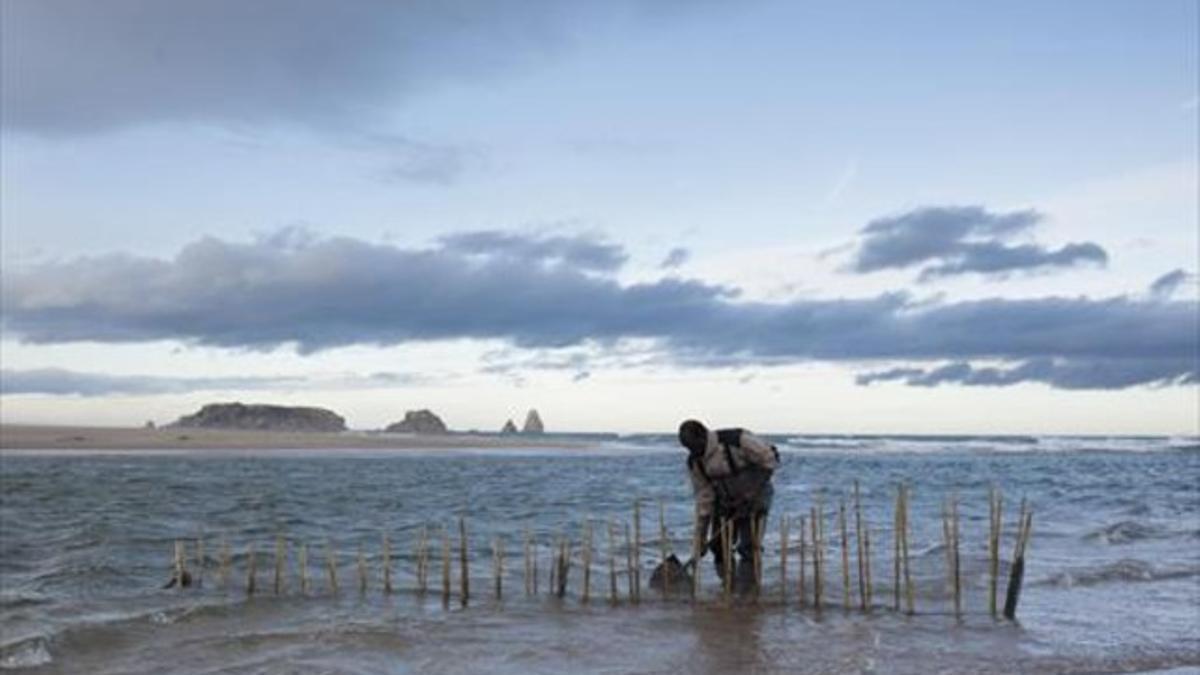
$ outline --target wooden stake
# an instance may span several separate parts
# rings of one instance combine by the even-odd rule
[[[992,617],[996,619],[998,612],[997,601],[1000,546],[1000,536],[1002,525],[1002,494],[993,486],[989,492],[989,611]]]
[[[894,508],[893,537],[893,611],[899,612],[900,608],[901,586],[901,548],[902,526],[902,487],[898,486]]]
[[[823,582],[821,564],[821,550],[822,542],[820,536],[819,520],[821,516],[818,506],[813,506],[811,512],[811,519],[810,523],[813,546],[813,587],[814,606],[819,612],[822,608]]]
[[[247,571],[246,592],[248,596],[253,596],[257,589],[257,564],[255,546],[253,542],[247,544],[246,554],[247,562]]]
[[[1032,522],[1032,513],[1026,511],[1026,503],[1023,498],[1018,520],[1017,537],[1014,546],[1014,561],[1011,569],[1003,615],[1010,620],[1015,620],[1015,616],[1023,580],[1025,550],[1031,534]]]
[[[560,542],[560,550],[558,564],[558,580],[557,596],[562,599],[566,595],[572,548],[569,537],[564,537]]]
[[[733,522],[729,519],[725,517],[722,521],[722,535],[724,589],[727,601],[732,596],[734,574],[733,567],[733,548],[732,544],[733,534]]]
[[[526,526],[524,534],[524,544],[523,548],[524,558],[524,589],[527,596],[533,595],[534,583],[532,573],[532,555],[531,534],[528,526]]]
[[[503,568],[503,542],[501,537],[495,537],[492,545],[493,551],[494,585],[494,590],[495,596],[498,601],[502,599],[503,589],[502,590]]]
[[[949,503],[947,499],[942,502],[942,524],[944,547],[944,553],[946,565],[946,592],[953,598],[954,578],[953,544],[950,526]]]
[[[186,586],[185,581],[187,577],[185,544],[183,540],[177,539],[174,543],[173,553],[174,581],[176,586],[179,590],[183,590]]]
[[[301,593],[306,595],[309,591],[308,562],[308,551],[306,543],[301,542],[298,554],[298,559],[300,586]]]
[[[327,540],[327,573],[330,592],[334,595],[338,595],[337,566],[337,562],[336,553],[331,540]]]
[[[592,526],[590,520],[585,520],[583,529],[581,545],[582,550],[583,582],[581,599],[584,604],[590,603],[590,590],[592,547],[593,547]]]
[[[205,566],[205,550],[203,533],[196,540],[196,571],[194,583],[197,587],[203,586],[203,577]]]
[[[633,559],[632,564],[633,576],[634,582],[635,602],[640,602],[640,590],[641,586],[640,577],[641,534],[640,513],[640,499],[635,499],[634,504],[633,516],[634,546],[632,552]]]
[[[220,545],[220,552],[219,573],[221,589],[226,590],[228,585],[231,567],[231,551],[227,540],[223,536]]]
[[[842,569],[843,603],[843,609],[847,611],[851,608],[849,552],[845,502],[844,499],[839,502],[838,521],[840,532],[841,555]]]
[[[865,565],[862,510],[859,481],[855,479],[854,484],[855,532],[857,548],[857,564],[860,608],[864,613],[867,609],[866,574]]]
[[[451,550],[449,534],[444,525],[441,532],[442,558],[442,600],[444,608],[449,605],[451,589]]]
[[[280,595],[283,591],[285,566],[286,562],[286,544],[282,535],[277,535],[275,541],[275,548],[274,555],[275,557],[273,590],[275,595]]]
[[[631,544],[630,527],[628,523],[624,523],[624,541],[626,549],[626,558],[628,582],[628,592],[630,601],[636,604],[638,602],[637,587],[633,554],[633,548]]]
[[[961,617],[962,610],[961,597],[962,593],[961,582],[960,549],[959,544],[960,535],[957,496],[955,493],[951,499],[952,538],[953,544],[953,582],[955,613],[957,617]]]
[[[871,552],[871,547],[870,524],[868,519],[865,523],[863,534],[864,538],[865,567],[866,587],[866,611],[870,612],[873,608],[873,582],[871,566],[872,559]]]
[[[694,562],[692,568],[691,599],[694,603],[699,593],[701,581],[702,557],[704,551],[707,532],[705,532],[698,527],[693,527],[692,558]]]
[[[607,523],[609,562],[610,591],[609,595],[611,603],[615,605],[618,601],[618,584],[616,566],[616,543],[615,526],[611,519]]]
[[[385,532],[382,536],[382,573],[383,593],[390,596],[393,592],[391,570],[391,555],[389,538]]]
[[[798,590],[799,606],[803,607],[807,606],[806,576],[807,556],[807,533],[805,517],[802,514],[799,518],[799,547],[798,556],[799,560],[798,583]]]
[[[532,592],[536,596],[539,592],[539,587],[538,583],[539,575],[537,548],[536,542],[531,536],[530,546],[531,554],[531,560],[532,580],[531,584]]]
[[[429,547],[427,526],[423,524],[420,529],[417,544],[416,561],[417,559],[417,574],[418,592],[423,596],[427,591],[429,564],[428,565]]]
[[[915,614],[915,596],[909,565],[909,490],[902,482],[901,486],[902,506],[901,528],[902,534],[902,560],[906,597],[906,610],[909,615]]]
[[[360,596],[365,595],[367,588],[367,580],[368,576],[366,560],[362,544],[359,544],[357,550],[357,571],[359,592]]]
[[[664,599],[670,596],[671,576],[670,567],[666,564],[669,551],[668,552],[667,531],[665,521],[665,505],[661,498],[658,503],[659,507],[659,523],[660,527],[659,538],[661,558],[662,564],[661,568],[663,575],[662,594]]]
[[[459,558],[460,556],[460,573],[461,603],[464,608],[469,604],[469,564],[468,543],[465,522],[465,518],[460,516],[459,521],[460,545]]]
[[[788,516],[784,513],[780,513],[780,592],[782,604],[786,605],[787,601],[787,575],[789,522]]]

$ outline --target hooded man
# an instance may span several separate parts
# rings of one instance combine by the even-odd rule
[[[722,552],[724,545],[721,524],[727,520],[733,522],[733,540],[730,544],[744,563],[752,560],[755,545],[751,523],[756,522],[761,534],[773,498],[772,475],[779,465],[779,455],[775,446],[741,428],[711,430],[697,420],[686,420],[679,427],[679,441],[689,452],[687,464],[694,491],[697,541],[709,541],[708,550],[713,552],[718,575],[723,576]],[[711,529],[712,537],[707,536]]]

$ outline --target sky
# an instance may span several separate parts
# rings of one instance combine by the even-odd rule
[[[551,431],[671,431],[686,417],[767,432],[1200,434],[1200,198],[1198,194],[1200,4],[1194,0],[976,3],[946,2],[385,2],[3,0],[0,7],[0,420],[6,423],[126,425],[169,422],[212,401],[328,406],[360,429],[381,428],[411,409],[431,408],[456,429],[492,430],[536,407]]]

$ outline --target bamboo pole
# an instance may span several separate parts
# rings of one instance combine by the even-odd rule
[[[754,596],[756,603],[759,598],[761,556],[758,549],[759,535],[759,519],[756,514],[750,517],[750,531],[752,550],[751,554],[752,570],[754,578]]]
[[[799,560],[798,581],[798,592],[799,606],[803,607],[807,606],[806,576],[807,556],[807,533],[805,517],[802,514],[799,518],[799,547],[798,556]]]
[[[301,542],[298,554],[299,577],[300,583],[300,590],[302,594],[308,594],[310,587],[308,573],[308,550],[306,542]]]
[[[451,587],[451,548],[448,529],[443,525],[441,533],[442,561],[442,599],[443,607],[448,607],[450,599]]]
[[[459,554],[460,562],[460,573],[461,603],[464,608],[469,604],[469,588],[470,584],[469,579],[469,559],[467,533],[465,523],[465,518],[460,515],[459,522],[460,546]]]
[[[560,541],[560,546],[558,564],[558,579],[557,596],[561,598],[565,597],[567,591],[572,548],[569,537],[563,537]]]
[[[531,583],[532,593],[536,596],[539,592],[539,587],[538,583],[539,575],[537,548],[536,542],[531,535],[530,547],[531,555],[530,553],[531,561],[532,579]]]
[[[961,579],[960,548],[959,543],[960,535],[958,505],[957,494],[951,496],[952,535],[953,547],[953,563],[954,601],[956,617],[961,617],[962,611],[962,588]]]
[[[1019,599],[1024,574],[1025,552],[1031,534],[1032,522],[1032,512],[1027,511],[1025,502],[1023,498],[1018,519],[1017,535],[1014,547],[1014,561],[1011,569],[1003,615],[1010,620],[1015,620],[1016,611]]]
[[[708,535],[699,527],[693,527],[692,558],[693,564],[692,568],[691,589],[690,588],[691,599],[694,603],[698,595],[701,581],[702,557],[705,547],[705,539]]]
[[[733,535],[733,522],[729,519],[725,517],[722,521],[722,543],[724,587],[725,595],[727,600],[731,597],[733,588],[733,580],[734,576],[733,565],[732,543]]]
[[[228,587],[231,566],[231,560],[232,556],[228,541],[223,536],[220,545],[220,551],[219,574],[221,589],[225,591]]]
[[[902,482],[901,486],[902,506],[902,565],[904,578],[906,599],[906,610],[909,615],[915,614],[915,594],[910,571],[909,550],[909,490]]]
[[[389,537],[385,531],[382,536],[381,550],[382,562],[382,573],[383,593],[387,595],[391,595],[393,591],[391,569],[391,554]]]
[[[902,526],[902,487],[898,486],[894,505],[893,534],[893,611],[899,612],[901,600],[901,548]]]
[[[641,571],[640,569],[641,541],[640,499],[635,499],[634,503],[633,518],[634,541],[632,566],[634,583],[635,602],[640,602],[640,592],[641,586],[640,575]]]
[[[997,600],[998,585],[1000,536],[1002,521],[1002,494],[993,486],[989,492],[989,611],[992,617],[996,618],[998,613]]]
[[[419,533],[417,557],[417,561],[418,591],[422,596],[426,594],[428,586],[429,564],[429,549],[428,530],[426,525],[422,524]]]
[[[582,591],[581,599],[584,604],[590,603],[591,560],[592,560],[593,537],[591,521],[587,519],[584,524],[582,535],[581,548],[581,560],[583,568]]]
[[[667,530],[665,522],[665,507],[664,502],[661,498],[658,503],[659,509],[659,537],[660,551],[662,564],[660,568],[662,572],[662,594],[664,599],[668,598],[670,594],[671,578],[671,570],[667,563],[668,553]]]
[[[359,544],[357,550],[356,562],[359,594],[361,596],[366,594],[368,577],[367,566],[363,546]]]
[[[251,542],[247,544],[246,554],[247,562],[247,573],[246,590],[247,596],[251,596],[255,594],[257,590],[257,561],[256,548],[255,543]]]
[[[203,533],[196,538],[196,572],[194,582],[197,587],[203,586],[203,577],[205,566],[205,550]]]
[[[283,593],[284,587],[284,576],[286,561],[286,543],[282,535],[277,535],[275,540],[274,561],[274,573],[273,590],[275,595],[279,595]]]
[[[327,540],[327,573],[330,592],[334,595],[338,595],[337,564],[336,553],[331,540]]]
[[[859,481],[855,479],[854,484],[855,532],[857,548],[857,563],[860,609],[865,612],[867,608],[866,574],[865,563],[861,498]]]
[[[615,605],[618,601],[618,583],[616,565],[616,543],[615,526],[611,518],[607,523],[609,562],[610,592],[610,603]]]
[[[865,523],[864,532],[865,573],[866,581],[866,611],[870,612],[873,608],[873,582],[871,566],[872,559],[871,550],[871,545],[870,524],[869,519]]]
[[[173,553],[174,583],[181,591],[185,586],[188,573],[186,569],[186,559],[185,544],[183,540],[178,539],[174,541]]]
[[[788,517],[785,513],[780,513],[780,594],[782,604],[786,605],[787,601],[787,571],[789,536],[788,530],[789,526]]]
[[[503,592],[502,584],[503,574],[503,557],[504,553],[503,546],[503,541],[501,537],[495,537],[492,545],[493,551],[494,593],[497,600],[502,600]]]
[[[838,524],[840,531],[840,537],[843,601],[843,609],[847,611],[851,608],[849,553],[845,500],[843,499],[839,502],[838,515]]]
[[[633,548],[631,544],[630,527],[628,523],[624,523],[624,541],[626,549],[626,557],[628,584],[628,591],[630,602],[636,604],[638,601],[637,586],[633,554]]]
[[[818,524],[821,516],[819,506],[812,507],[810,524],[813,544],[813,586],[814,606],[819,612],[822,608],[823,582],[820,550],[823,543],[820,536],[820,528]]]
[[[953,544],[950,528],[949,504],[948,499],[944,499],[942,503],[942,525],[944,548],[944,553],[946,565],[946,590],[949,596],[953,596],[954,578]]]
[[[557,580],[562,536],[561,533],[557,539],[552,539],[550,543],[549,566],[549,594],[553,596],[557,596]]]

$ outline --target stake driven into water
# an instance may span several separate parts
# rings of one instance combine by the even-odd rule
[[[306,542],[301,542],[298,553],[298,561],[300,584],[300,590],[302,594],[308,594],[310,587],[308,573],[308,550]]]
[[[863,521],[859,481],[855,479],[854,485],[855,534],[857,549],[857,560],[858,586],[860,602],[860,609],[865,612],[867,608],[866,572],[865,565],[866,561],[864,553]]]
[[[284,587],[286,556],[286,544],[283,535],[277,535],[275,541],[274,579],[273,586],[274,595],[279,595],[283,593]]]
[[[248,546],[247,557],[247,582],[246,591],[248,596],[253,595],[256,590],[256,554],[254,544],[250,543]]]
[[[787,600],[787,576],[788,548],[789,544],[788,535],[789,519],[785,512],[780,514],[780,595],[782,604],[786,604]]]
[[[902,538],[901,542],[902,550],[902,565],[904,578],[906,599],[906,610],[909,615],[915,614],[915,607],[914,588],[911,576],[909,562],[909,534],[908,515],[909,493],[907,488],[902,482],[900,487],[902,508],[901,524]]]
[[[222,590],[226,590],[228,586],[231,569],[232,557],[230,546],[226,539],[222,537],[220,545],[220,554],[219,571],[220,585]]]
[[[838,524],[840,531],[840,541],[843,597],[843,610],[849,610],[851,605],[849,555],[848,536],[846,518],[846,510],[844,498],[839,502],[838,513]]]
[[[640,602],[640,569],[641,537],[640,499],[634,499],[633,520],[634,542],[632,552],[632,563],[631,567],[633,576],[634,602]]]
[[[467,534],[465,523],[465,518],[460,516],[459,521],[460,545],[460,568],[461,602],[462,606],[466,607],[469,602],[470,591],[469,572],[469,558]]]
[[[664,502],[661,498],[658,503],[659,507],[659,538],[661,558],[662,564],[660,568],[662,572],[662,592],[664,599],[670,596],[671,576],[670,566],[665,564],[669,553],[667,531],[665,519],[665,506]]]
[[[1002,516],[1003,500],[1000,491],[993,486],[989,492],[989,540],[988,544],[989,554],[989,612],[994,619],[998,615],[997,601],[1000,547],[1000,538],[1002,526]]]
[[[329,589],[330,593],[334,595],[338,594],[337,567],[336,553],[331,540],[327,540],[327,570]]]
[[[390,542],[388,536],[385,531],[382,536],[381,548],[382,580],[384,594],[389,595],[393,592],[391,572],[391,555]]]
[[[451,590],[451,548],[449,534],[444,525],[441,532],[442,566],[442,602],[444,607],[449,605]]]
[[[617,551],[616,550],[616,543],[615,524],[611,519],[607,522],[608,548],[609,558],[608,562],[610,582],[609,596],[610,602],[615,605],[618,601],[618,584],[616,562]]]
[[[582,581],[582,592],[581,601],[586,604],[590,602],[590,596],[591,566],[593,539],[592,536],[592,525],[590,519],[584,521],[581,545],[582,550],[581,554],[583,570]]]

